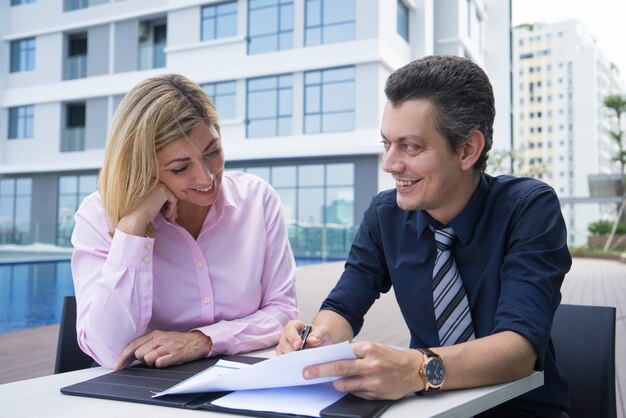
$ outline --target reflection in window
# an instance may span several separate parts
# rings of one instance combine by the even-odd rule
[[[33,242],[33,238],[31,235],[31,213],[32,191],[32,178],[6,178],[0,180],[0,244],[28,244]]]
[[[35,69],[35,37],[12,41],[10,42],[10,72],[15,72],[30,71]]]
[[[248,17],[248,53],[252,54],[282,50],[292,48],[293,44],[293,0],[249,0]]]
[[[247,82],[247,137],[263,137],[289,135],[292,131],[292,75],[287,75],[273,76],[250,79]]]
[[[355,38],[355,0],[306,0],[305,23],[305,45],[310,46],[333,43],[352,40]]]
[[[9,107],[9,126],[8,139],[33,138],[34,105],[26,105],[28,106]]]
[[[307,164],[283,166],[238,168],[249,173],[259,175],[271,184],[281,198],[283,214],[288,227],[289,240],[295,256],[299,258],[334,259],[346,258],[355,234],[354,197],[354,163],[337,163],[333,164]]]
[[[339,68],[305,72],[305,79],[304,133],[310,133],[349,131],[354,129],[354,114],[355,98],[354,67]]]
[[[161,21],[143,21],[139,23],[139,70],[143,70],[157,68],[163,68],[166,64],[166,58],[165,49],[167,41],[167,26],[165,22]]]
[[[217,4],[202,7],[201,18],[201,40],[210,40],[228,37],[237,35],[237,1]]]
[[[74,227],[74,214],[82,201],[86,197],[97,189],[97,175],[79,175],[77,176],[63,176],[59,177],[59,200],[57,226],[57,245],[62,246],[71,246],[70,238]]]
[[[225,82],[207,83],[202,85],[202,87],[207,94],[211,99],[217,110],[220,119],[231,119],[236,117],[236,81],[227,81]]]

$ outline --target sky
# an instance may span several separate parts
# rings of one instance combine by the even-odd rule
[[[609,60],[617,65],[620,70],[621,79],[626,82],[626,0],[513,0],[512,21],[514,26],[523,23],[544,22],[549,23],[566,20],[577,19],[581,21],[589,34],[595,38],[598,46]]]

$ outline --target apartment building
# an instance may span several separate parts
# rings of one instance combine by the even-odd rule
[[[620,172],[613,159],[617,152],[617,146],[607,133],[610,127],[603,101],[607,95],[621,93],[619,74],[615,66],[607,60],[591,35],[587,33],[579,21],[567,21],[559,23],[523,25],[514,29],[513,44],[513,112],[514,148],[517,152],[521,164],[520,171],[544,180],[552,186],[563,201],[590,196],[588,176]],[[615,205],[589,202],[584,204],[581,198],[578,204],[568,202],[562,206],[568,229],[568,244],[573,245],[586,244],[588,225],[615,212]]]
[[[220,115],[227,170],[244,170],[270,181],[281,197],[294,253],[298,257],[332,258],[345,256],[366,207],[376,192],[393,186],[390,177],[382,171],[379,125],[384,103],[384,83],[390,72],[414,59],[431,54],[451,54],[469,57],[488,70],[498,95],[497,139],[506,147],[510,141],[510,1],[494,0],[21,0],[2,0],[0,7],[0,57],[0,243],[52,243],[67,247],[73,224],[73,214],[83,197],[95,190],[109,123],[125,92],[141,80],[160,73],[180,73],[201,84],[214,101]]]

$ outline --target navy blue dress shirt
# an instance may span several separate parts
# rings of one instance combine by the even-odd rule
[[[506,176],[493,177],[483,174],[479,185],[465,208],[449,224],[458,236],[452,249],[469,301],[475,333],[478,338],[509,330],[524,336],[533,344],[537,354],[536,370],[544,370],[544,385],[507,403],[506,407],[532,412],[568,411],[569,407],[566,383],[556,365],[550,333],[554,313],[561,300],[560,286],[571,265],[571,258],[566,241],[566,229],[557,196],[551,187],[535,179]],[[381,293],[388,292],[392,285],[398,303],[411,335],[411,347],[439,347],[432,296],[432,274],[436,253],[433,232],[428,228],[429,224],[437,228],[442,226],[424,211],[404,211],[397,206],[395,189],[377,194],[364,215],[363,221],[356,235],[341,278],[320,309],[335,311],[349,321],[355,336],[360,331],[365,314]]]

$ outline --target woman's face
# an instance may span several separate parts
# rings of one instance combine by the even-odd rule
[[[218,199],[224,170],[224,156],[219,136],[215,128],[199,122],[191,131],[188,137],[184,137],[168,145],[157,153],[158,166],[160,179],[180,201],[203,207],[209,207]]]

